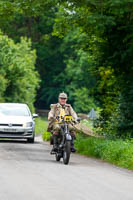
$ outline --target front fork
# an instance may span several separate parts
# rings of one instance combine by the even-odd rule
[[[63,128],[61,128],[62,140],[60,146],[60,147],[64,147],[62,146],[64,145],[66,140],[69,141],[73,140],[72,139],[72,138],[69,132],[68,124],[65,124],[64,130]]]
[[[66,125],[63,127],[61,127],[61,134],[62,138],[61,142],[59,146],[59,152],[58,150],[57,154],[60,154],[62,155],[62,150],[60,150],[64,148],[65,141],[72,141],[72,138],[69,131],[68,124],[64,124]],[[51,151],[51,154],[56,154],[55,152]]]

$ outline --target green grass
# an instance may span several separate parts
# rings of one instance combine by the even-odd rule
[[[46,118],[42,117],[39,117],[35,119],[35,133],[38,134],[42,134],[42,136],[47,129],[48,123],[48,121],[47,123]]]
[[[77,148],[77,152],[81,154],[94,157],[99,158],[106,161],[124,168],[133,169],[133,140],[130,140],[124,141],[120,139],[118,140],[112,140],[100,138],[89,137],[85,138],[82,136],[78,135],[77,138],[77,140],[75,142],[75,147]]]
[[[35,121],[35,131],[36,135],[39,134],[41,134],[43,139],[43,140],[48,141],[50,139],[51,133],[47,132],[48,122],[46,117],[38,117],[40,118],[36,118]]]

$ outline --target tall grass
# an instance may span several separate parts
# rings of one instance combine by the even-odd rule
[[[77,147],[77,152],[81,154],[94,157],[99,158],[101,159],[117,165],[124,168],[133,169],[133,140],[128,140],[124,141],[120,139],[114,140],[105,139],[101,138],[97,138],[91,137],[85,138],[79,135],[78,134],[75,144],[76,149]]]

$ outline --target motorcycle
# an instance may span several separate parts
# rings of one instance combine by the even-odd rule
[[[59,117],[56,119],[56,123],[62,124],[61,125],[60,134],[59,134],[57,146],[57,151],[55,152],[51,150],[51,154],[55,154],[56,161],[60,161],[61,158],[63,158],[63,162],[66,166],[68,164],[70,159],[71,149],[72,138],[70,134],[69,127],[68,125],[71,123],[73,126],[74,124],[74,120],[73,122],[72,116],[66,115],[64,116]],[[50,144],[52,145],[53,143],[53,139],[51,135],[51,140]]]

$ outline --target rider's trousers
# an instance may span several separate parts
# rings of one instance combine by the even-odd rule
[[[60,130],[61,128],[61,124],[59,124],[55,123],[54,125],[53,123],[53,134],[55,135],[59,135]],[[68,126],[70,133],[71,136],[75,136],[75,128],[70,124],[68,124]]]

